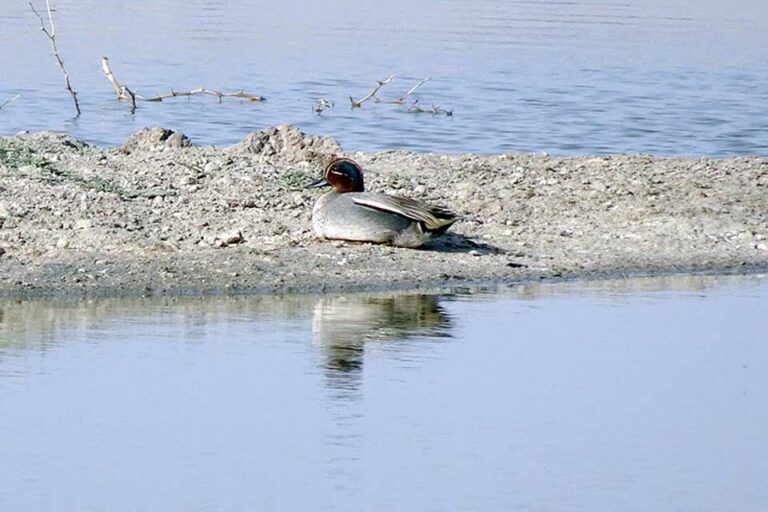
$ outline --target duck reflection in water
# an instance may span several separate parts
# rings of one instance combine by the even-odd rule
[[[451,320],[440,305],[440,296],[434,295],[412,294],[413,295],[324,297],[315,305],[313,315],[313,342],[324,349],[324,366],[329,386],[340,391],[355,393],[360,387],[366,345],[403,341],[416,338],[450,338]]]

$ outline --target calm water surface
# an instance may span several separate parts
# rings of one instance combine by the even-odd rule
[[[4,2],[0,15],[0,103],[18,93],[22,97],[0,111],[0,134],[46,129],[64,130],[96,144],[116,145],[142,126],[161,125],[181,130],[199,144],[232,144],[249,132],[280,123],[292,123],[311,133],[335,135],[346,150],[414,149],[419,151],[460,152],[546,151],[555,154],[645,153],[701,156],[768,155],[768,11],[763,0],[623,0],[561,1],[539,0],[459,0],[326,2],[189,0],[112,2],[54,0],[60,49],[82,102],[84,113],[77,120],[48,46],[26,2]],[[224,90],[244,89],[269,98],[264,104],[202,98],[141,105],[135,116],[116,100],[98,62],[102,55],[109,56],[118,78],[143,95],[204,86]],[[453,109],[453,117],[407,114],[402,107],[370,103],[352,112],[348,96],[362,97],[376,81],[391,74],[398,78],[379,92],[383,100],[397,98],[424,76],[433,78],[416,93],[421,105]],[[335,102],[334,108],[317,117],[311,108],[320,96]]]
[[[684,277],[667,279],[514,287],[502,292],[431,295],[374,295],[82,301],[3,301],[0,306],[0,509],[17,511],[189,510],[208,511],[273,510],[345,510],[698,511],[763,511],[768,499],[768,284],[766,278]]]

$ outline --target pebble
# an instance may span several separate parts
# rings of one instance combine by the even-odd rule
[[[89,219],[80,219],[74,222],[74,229],[82,230],[86,230],[91,228],[92,226],[92,221]]]
[[[235,230],[220,234],[217,238],[227,245],[239,243],[243,241],[243,237],[240,230]]]

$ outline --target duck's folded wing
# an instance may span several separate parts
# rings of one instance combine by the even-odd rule
[[[412,199],[382,194],[377,194],[369,196],[354,198],[354,203],[364,207],[371,208],[376,210],[394,213],[424,224],[428,230],[437,230],[443,227],[454,223],[457,219],[455,215],[446,209],[439,207],[429,206]]]

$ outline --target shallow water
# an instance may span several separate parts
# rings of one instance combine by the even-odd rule
[[[768,280],[764,277],[679,277],[673,278],[514,287],[492,293],[467,292],[431,295],[360,295],[64,301],[3,301],[0,305],[0,465],[4,469],[0,493],[1,510],[93,511],[112,510],[351,510],[761,511],[768,500],[768,316]]]
[[[6,2],[0,15],[0,103],[19,93],[22,97],[0,110],[0,134],[46,129],[64,130],[95,144],[116,145],[143,126],[161,125],[184,131],[198,144],[230,145],[252,131],[288,121],[311,133],[335,135],[347,151],[398,149],[438,152],[546,151],[555,154],[643,153],[699,156],[768,155],[768,58],[768,11],[761,0],[716,1],[596,0],[587,2],[538,0],[492,1],[443,0],[380,2],[294,2],[155,1],[109,2],[58,0],[55,4],[59,47],[82,103],[83,115],[77,120],[48,46],[26,2]],[[264,104],[202,98],[141,105],[135,116],[116,100],[100,68],[100,56],[108,55],[118,79],[145,95],[202,86],[229,91],[243,89],[269,98]],[[452,116],[404,113],[405,107],[369,103],[353,112],[347,97],[361,98],[376,81],[391,74],[398,78],[379,92],[383,100],[398,98],[424,76],[433,78],[415,94],[424,108],[434,105],[454,111]],[[335,102],[335,107],[318,116],[311,109],[320,96]]]

